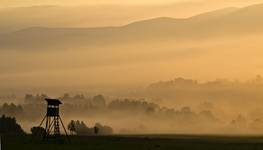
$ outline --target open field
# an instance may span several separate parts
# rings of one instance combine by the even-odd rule
[[[171,150],[234,150],[259,150],[263,149],[263,136],[215,136],[179,135],[135,135],[131,136],[101,136],[71,137],[71,143],[61,144],[50,144],[38,142],[34,142],[31,136],[25,136],[21,137],[15,136],[13,137],[9,136],[3,138],[3,149],[6,150],[60,150],[111,150]]]

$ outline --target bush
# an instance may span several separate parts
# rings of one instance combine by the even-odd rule
[[[32,135],[36,137],[36,136],[40,136],[41,137],[45,135],[46,133],[45,129],[42,127],[32,127],[31,130]]]

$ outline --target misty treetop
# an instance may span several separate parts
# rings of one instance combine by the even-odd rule
[[[131,99],[127,98],[123,99],[110,99],[112,100],[107,99],[102,95],[96,95],[92,97],[85,97],[84,95],[80,94],[75,95],[71,96],[72,95],[66,93],[60,98],[63,102],[62,109],[62,114],[71,115],[75,114],[90,115],[95,116],[107,114],[107,115],[116,114],[115,112],[119,112],[121,116],[121,114],[127,114],[131,113],[146,116],[153,117],[169,118],[173,117],[175,120],[179,118],[198,118],[199,114],[192,111],[190,107],[184,107],[180,109],[176,110],[173,108],[162,107],[156,103],[143,99]],[[34,118],[41,115],[41,109],[44,113],[45,105],[43,99],[48,96],[44,94],[38,95],[32,95],[28,94],[25,97],[25,103],[22,107],[27,111],[31,111],[36,113],[27,113],[25,114],[34,115],[28,118]],[[207,111],[202,113],[203,117],[205,116],[209,116],[209,118],[217,118],[213,116],[212,112]],[[42,98],[41,104],[39,103],[41,98]],[[206,113],[210,115],[203,115]]]
[[[261,101],[261,97],[263,97],[263,92],[262,94],[263,86],[263,79],[259,74],[253,79],[242,82],[237,80],[218,79],[210,81],[203,81],[203,82],[191,79],[181,78],[183,77],[176,78],[172,80],[155,82],[151,84],[146,88],[142,91],[140,91],[136,94],[144,97],[159,98],[167,100],[188,101],[199,101],[209,100],[214,101],[231,99],[232,101],[236,101],[247,100],[244,98],[249,98],[257,101]]]
[[[262,90],[263,90],[262,77],[258,75],[255,79],[245,82],[222,80],[218,80],[206,82],[202,82],[190,79],[179,78],[169,81],[164,81],[155,83],[145,88],[132,93],[134,96],[126,96],[129,98],[114,96],[107,96],[100,94],[95,95],[73,94],[66,93],[58,98],[62,100],[63,104],[61,107],[61,115],[70,120],[83,120],[88,122],[98,120],[104,124],[106,120],[112,128],[117,129],[116,132],[121,131],[142,131],[147,132],[154,131],[152,124],[157,124],[163,127],[164,129],[189,131],[189,129],[198,128],[198,131],[212,131],[221,128],[225,133],[243,130],[249,130],[249,132],[256,132],[263,124],[262,117],[263,112],[259,109],[247,109],[253,105],[258,108],[263,97]],[[24,98],[24,103],[20,105],[9,104],[5,104],[1,107],[0,112],[8,115],[17,117],[18,120],[27,121],[25,120],[37,121],[44,116],[46,107],[44,98],[49,97],[47,94],[27,94]],[[206,125],[211,128],[202,128]],[[124,123],[124,127],[119,125]],[[131,126],[126,127],[127,123]],[[227,110],[230,109],[232,114]],[[236,110],[232,110],[234,107]]]
[[[113,129],[109,126],[103,125],[99,123],[96,123],[94,127],[90,127],[90,129],[83,121],[75,120],[77,121],[71,120],[68,125],[68,129],[72,135],[76,134],[77,135],[83,136],[84,135],[108,135],[113,134]]]
[[[17,116],[21,117],[24,113],[24,111],[22,105],[16,105],[13,103],[7,104],[9,103],[4,103],[4,104],[0,106],[0,114],[10,116]]]
[[[152,101],[142,98],[135,99],[135,98],[114,99],[106,98],[101,94],[93,96],[85,96],[82,94],[71,95],[67,93],[59,98],[63,101],[63,105],[61,105],[61,115],[72,119],[80,117],[89,119],[92,118],[101,118],[114,119],[118,118],[120,121],[129,118],[132,120],[136,118],[140,120],[150,119],[151,120],[162,120],[164,124],[168,121],[171,122],[175,122],[177,126],[185,125],[190,123],[207,122],[214,124],[218,122],[218,118],[214,115],[213,111],[208,109],[204,109],[204,111],[197,112],[192,110],[191,107],[183,107],[175,109],[171,107],[165,107],[158,104]],[[19,117],[19,119],[25,120],[25,118],[33,120],[39,120],[44,114],[46,106],[44,105],[45,101],[43,99],[40,104],[40,98],[49,97],[45,94],[33,95],[28,94],[25,98],[25,102],[22,106],[24,110],[24,117]],[[86,126],[84,122],[76,121],[70,125],[76,124],[74,126],[68,127],[76,130],[77,126],[84,134],[90,134],[93,128],[92,129]],[[146,132],[146,129],[148,122],[142,122],[142,124],[137,125],[141,128],[143,126]],[[107,129],[106,127],[102,129]],[[123,131],[127,129],[122,129]]]

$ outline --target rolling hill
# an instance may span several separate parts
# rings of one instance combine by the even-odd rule
[[[214,10],[212,9],[204,8],[198,4],[191,4],[189,7],[189,3],[178,3],[166,5],[102,5],[82,5],[76,6],[54,5],[38,5],[19,7],[9,7],[3,8],[0,5],[0,33],[5,33],[19,30],[36,26],[56,28],[62,28],[75,27],[73,28],[86,27],[117,26],[123,25],[139,20],[143,20],[160,16],[177,17],[183,18],[206,11]],[[184,7],[187,7],[191,10],[185,10]],[[224,6],[218,6],[219,9]]]
[[[57,46],[61,45],[66,46],[104,46],[128,43],[131,42],[147,42],[169,40],[181,41],[214,39],[227,36],[228,37],[238,37],[245,35],[261,34],[263,30],[262,28],[263,22],[262,17],[263,19],[263,4],[261,5],[255,5],[239,9],[235,8],[229,8],[206,13],[185,19],[176,19],[163,17],[140,21],[123,26],[117,27],[80,28],[59,28],[37,27],[33,27],[10,33],[2,34],[0,37],[0,49],[6,49],[13,48],[17,49],[24,48],[28,49],[35,48],[46,48],[52,46]]]

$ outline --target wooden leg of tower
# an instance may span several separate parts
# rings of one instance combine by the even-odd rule
[[[52,120],[50,124],[48,129],[48,133],[50,133],[52,130],[54,122],[54,120]]]
[[[45,116],[38,127],[41,127],[47,116]]]
[[[58,116],[63,128],[67,138],[69,142],[71,142],[68,134],[64,125],[60,116]]]

